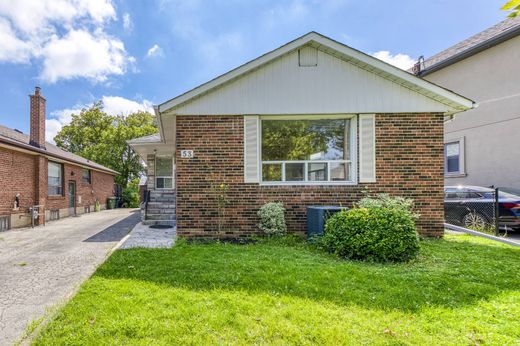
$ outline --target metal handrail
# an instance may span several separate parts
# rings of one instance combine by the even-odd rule
[[[146,220],[147,215],[148,203],[150,200],[150,190],[147,190],[145,194],[145,199],[144,204],[145,202],[144,215],[144,220]]]

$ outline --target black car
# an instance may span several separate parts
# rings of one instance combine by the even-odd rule
[[[445,201],[444,205],[446,222],[471,228],[481,229],[486,227],[490,228],[494,228],[495,202],[495,189],[475,186],[449,186],[445,188]],[[511,230],[520,230],[520,196],[515,194],[499,190],[499,227]]]

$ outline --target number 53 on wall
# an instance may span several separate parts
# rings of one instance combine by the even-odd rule
[[[192,158],[194,157],[193,150],[181,150],[181,158]]]

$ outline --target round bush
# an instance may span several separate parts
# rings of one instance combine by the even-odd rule
[[[419,244],[413,214],[404,208],[390,208],[375,205],[368,208],[356,208],[334,214],[326,221],[325,232],[322,241],[324,246],[330,251],[343,258],[381,262],[401,262],[408,261],[416,257],[419,251]]]
[[[264,204],[259,210],[257,214],[260,219],[258,226],[265,234],[270,235],[282,235],[286,233],[287,229],[285,222],[284,212],[285,210],[281,202],[272,202]]]

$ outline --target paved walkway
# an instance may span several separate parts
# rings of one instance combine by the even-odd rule
[[[47,226],[0,232],[0,345],[10,345],[20,338],[30,322],[43,316],[47,308],[66,301],[79,285],[93,273],[97,266],[104,261],[112,248],[128,233],[139,220],[139,210],[117,209],[49,222]]]
[[[147,248],[171,248],[173,245],[176,232],[176,227],[161,229],[153,228],[139,223],[134,228],[125,242],[120,247],[120,249],[124,249],[140,247]]]

